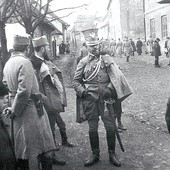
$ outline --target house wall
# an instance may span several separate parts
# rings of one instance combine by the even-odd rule
[[[112,0],[112,2],[109,9],[108,8],[109,14],[109,22],[110,28],[109,39],[112,39],[113,38],[117,40],[118,38],[122,38],[122,30],[121,25],[120,10],[120,0]]]
[[[130,38],[135,38],[136,40],[139,36],[142,39],[144,39],[144,23],[143,6],[143,0],[120,0],[120,15],[121,21],[122,37],[127,36]]]
[[[109,29],[108,28],[109,34],[109,39],[113,38],[117,40],[119,38],[123,39],[124,36],[129,36],[127,37],[136,39],[139,37],[142,39],[144,39],[144,24],[143,5],[143,0],[111,0],[110,7],[109,5],[108,11]]]
[[[160,38],[161,42],[160,43],[162,47],[162,51],[164,47],[164,42],[166,37],[162,37],[162,30],[161,21],[161,17],[165,15],[167,16],[167,32],[169,37],[170,35],[170,4],[160,4],[155,0],[145,0],[145,13],[146,29],[146,37],[148,38],[151,34],[151,28],[150,30],[151,25],[150,23],[151,19],[154,19],[155,21],[155,32],[156,36],[153,38],[157,37]]]

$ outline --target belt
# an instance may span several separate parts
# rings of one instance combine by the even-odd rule
[[[90,83],[84,83],[84,85],[92,85],[105,84],[107,85],[109,82],[92,82]]]

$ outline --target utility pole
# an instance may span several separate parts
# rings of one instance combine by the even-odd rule
[[[146,27],[145,14],[145,0],[143,0],[143,16],[144,22],[143,20],[144,24],[144,36],[146,42]]]

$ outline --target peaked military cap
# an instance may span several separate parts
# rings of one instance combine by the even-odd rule
[[[49,45],[49,43],[46,36],[43,36],[35,38],[32,40],[33,46],[34,48],[37,47],[45,45]]]
[[[102,41],[98,39],[98,28],[90,28],[88,29],[82,31],[82,32],[86,41],[86,44],[89,46],[95,46],[101,43]]]

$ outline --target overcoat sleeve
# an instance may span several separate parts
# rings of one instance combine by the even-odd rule
[[[85,66],[87,62],[87,58],[83,58],[82,61],[81,59],[77,66],[77,68],[75,72],[75,74],[73,80],[73,86],[78,96],[81,97],[83,92],[85,91],[85,89],[83,85],[83,80],[84,74],[83,76]]]
[[[18,73],[18,83],[17,92],[14,98],[14,100],[12,106],[12,111],[13,111],[15,115],[20,116],[27,104],[30,97],[32,87],[33,77],[34,71],[31,62],[28,60],[24,60],[23,64],[20,67]]]
[[[105,63],[107,63],[108,67],[108,72],[111,82],[109,85],[109,88],[113,88],[114,87],[116,91],[117,95],[117,98],[121,101],[122,101],[126,98],[133,93],[133,91],[128,81],[124,75],[118,67],[114,60],[108,55],[106,55],[102,56],[102,57]]]

